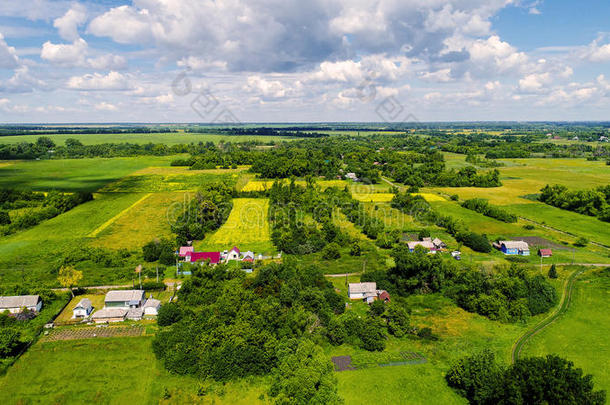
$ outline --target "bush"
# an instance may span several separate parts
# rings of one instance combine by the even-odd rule
[[[526,258],[528,257],[518,256],[508,256],[504,258],[507,259],[505,260],[515,263],[527,263],[530,261]]]
[[[21,335],[19,331],[12,328],[7,328],[5,327],[0,329],[0,358],[5,358],[10,356],[14,354],[21,343],[20,339]]]
[[[417,336],[424,340],[434,341],[439,340],[437,336],[433,334],[432,329],[428,327],[423,327],[425,328],[421,328],[417,333]]]
[[[453,201],[457,201],[459,200],[459,196],[456,194],[452,194],[454,195],[451,195],[450,199]]]
[[[473,250],[478,252],[487,253],[491,252],[492,248],[490,243],[486,236],[478,234],[474,232],[470,232],[458,239],[461,242],[465,245],[469,247]]]
[[[589,240],[588,239],[584,237],[581,237],[577,239],[578,240],[574,242],[574,245],[580,247],[586,247],[589,242]]]
[[[522,227],[527,230],[531,230],[535,229],[535,226],[531,224],[527,224]]]
[[[555,264],[552,264],[550,268],[548,273],[548,277],[552,279],[556,279],[558,278],[558,274],[557,273]]]
[[[168,326],[173,324],[179,321],[182,317],[182,312],[180,308],[176,304],[172,303],[167,303],[169,304],[162,305],[159,310],[157,318],[157,322],[159,326]]]
[[[351,245],[350,250],[350,255],[353,256],[360,256],[361,254],[361,247],[359,243],[357,242],[355,242]]]
[[[11,220],[8,212],[4,211],[0,211],[0,225],[7,225],[11,224]]]
[[[142,283],[142,289],[146,291],[157,290],[166,290],[166,285],[161,281],[147,280],[143,282]]]
[[[322,250],[322,256],[323,258],[328,260],[332,260],[340,258],[341,255],[339,250],[340,246],[336,243],[333,242],[326,245]]]
[[[429,237],[431,236],[430,231],[427,229],[423,229],[418,232],[418,237],[421,241],[424,238]]]

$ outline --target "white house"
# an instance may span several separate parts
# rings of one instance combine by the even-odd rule
[[[226,261],[235,260],[240,260],[240,250],[236,247],[234,246],[226,255]]]
[[[350,179],[353,181],[359,181],[359,180],[356,174],[352,172],[348,172],[350,173],[345,174],[345,178]]]
[[[42,305],[42,301],[39,295],[26,295],[22,296],[8,296],[0,297],[0,312],[4,312],[7,311],[11,313],[19,313],[23,311],[23,309],[27,309],[31,311],[40,312]]]
[[[112,290],[107,293],[105,297],[105,308],[121,308],[125,309],[136,308],[140,308],[146,301],[145,293],[144,290]]]
[[[350,299],[355,300],[362,300],[366,298],[367,302],[374,300],[377,295],[376,282],[364,282],[362,283],[349,283],[348,290],[348,295]]]
[[[79,302],[73,309],[73,318],[84,318],[88,317],[91,313],[93,309],[92,303],[91,303],[90,299],[86,298],[82,298]]]
[[[145,316],[157,316],[159,310],[161,306],[161,301],[153,298],[151,296],[146,302],[143,307]]]

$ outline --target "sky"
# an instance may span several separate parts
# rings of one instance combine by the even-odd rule
[[[221,123],[269,122],[316,122],[543,121],[610,120],[610,3],[606,0],[134,0],[130,1],[113,0],[0,0],[0,123],[210,122]]]

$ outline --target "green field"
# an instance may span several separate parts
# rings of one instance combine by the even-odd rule
[[[152,166],[168,166],[175,156],[156,157],[151,155],[143,157],[113,158],[71,159],[30,161],[11,161],[6,165],[0,166],[0,188],[11,188],[30,189],[36,191],[45,191],[54,190],[71,192],[78,191],[95,191],[107,184],[114,182],[135,171]]]
[[[216,393],[211,392],[204,396],[198,396],[198,388],[203,385],[194,378],[170,375],[156,359],[151,349],[151,337],[124,337],[37,343],[0,379],[0,401],[5,404],[25,404],[34,403],[73,404],[94,403],[117,404],[149,404],[153,403],[170,404],[212,403],[223,404],[248,404],[256,402],[264,391],[254,379],[252,383],[244,382],[216,386]],[[166,400],[164,396],[166,388],[170,396]]]
[[[176,133],[157,133],[91,134],[66,134],[6,136],[0,137],[0,144],[12,144],[24,142],[36,142],[37,138],[41,136],[48,136],[58,145],[63,145],[67,139],[71,138],[80,140],[84,145],[88,145],[108,143],[124,143],[126,142],[135,144],[162,143],[167,145],[184,144],[204,142],[230,142],[235,143],[239,142],[256,141],[265,143],[269,142],[296,139],[290,137],[268,136],[234,135],[204,134],[178,132]]]
[[[610,374],[608,338],[610,331],[610,320],[605,309],[610,301],[610,280],[609,271],[584,274],[577,279],[572,295],[572,300],[566,312],[560,316],[558,320],[539,333],[533,336],[523,348],[523,355],[539,356],[549,354],[555,354],[573,361],[577,367],[581,367],[585,373],[593,374],[596,387],[608,391],[610,390]]]

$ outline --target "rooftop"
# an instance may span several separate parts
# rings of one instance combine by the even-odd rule
[[[144,290],[114,290],[107,293],[105,298],[105,302],[118,302],[137,301],[141,300],[144,294]]]
[[[8,296],[0,297],[0,309],[15,308],[32,307],[37,305],[40,299],[39,295],[25,295],[23,296]]]

